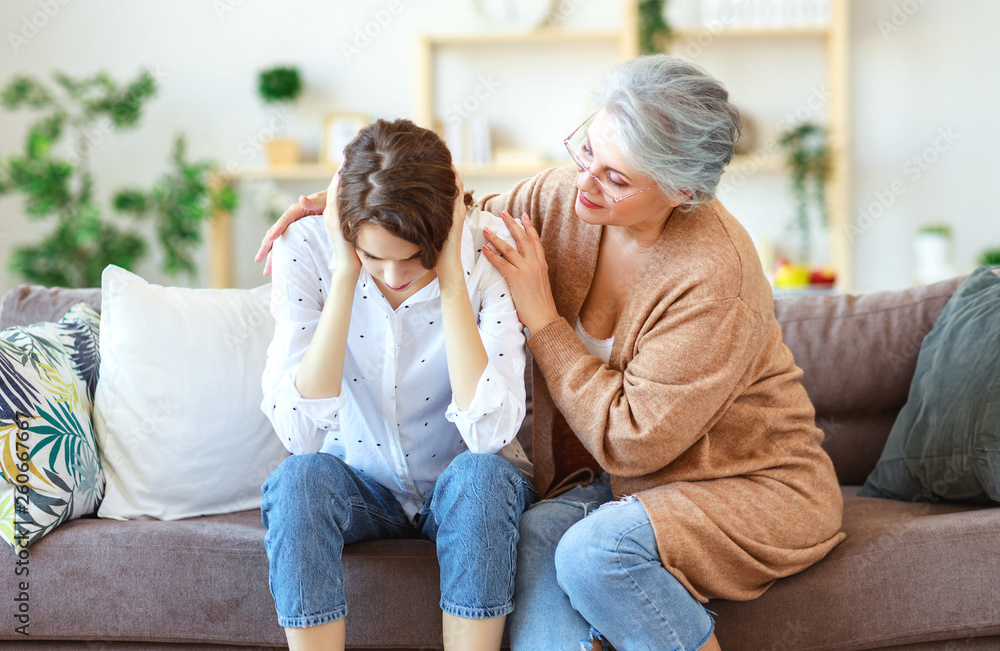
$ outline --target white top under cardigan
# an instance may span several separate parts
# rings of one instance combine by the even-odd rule
[[[613,347],[614,340],[613,336],[607,339],[599,339],[592,336],[584,328],[580,319],[578,318],[574,328],[574,331],[589,353],[602,359],[605,364],[609,364],[610,354]]]
[[[439,475],[461,451],[504,454],[530,477],[532,468],[515,436],[525,415],[524,365],[525,357],[524,335],[506,281],[480,251],[485,242],[481,228],[486,227],[514,244],[502,220],[477,208],[469,208],[463,233],[461,256],[472,305],[489,362],[477,386],[468,411],[459,410],[454,402],[447,368],[439,282],[437,278],[393,310],[364,268],[355,289],[340,397],[304,400],[295,387],[295,376],[317,326],[330,287],[332,248],[322,215],[309,216],[292,224],[274,244],[271,311],[277,321],[262,380],[264,395],[262,407],[285,447],[293,454],[331,453],[391,491],[411,519],[420,509]]]

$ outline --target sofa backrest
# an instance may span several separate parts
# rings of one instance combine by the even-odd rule
[[[964,276],[921,287],[861,295],[798,296],[775,299],[775,312],[782,329],[784,340],[804,374],[801,380],[816,408],[816,421],[826,435],[823,445],[832,459],[841,485],[861,485],[877,463],[898,412],[906,402],[922,340],[934,324],[951,295],[964,280]],[[59,319],[72,304],[84,300],[100,312],[101,302],[100,289],[70,289],[23,285],[11,290],[0,302],[0,328]],[[520,436],[530,455],[531,402]],[[530,371],[525,375],[530,393]]]
[[[782,329],[784,342],[793,353],[796,365],[803,370],[802,382],[815,406],[817,424],[825,433],[824,446],[831,458],[841,485],[861,485],[876,465],[897,415],[906,402],[922,341],[933,326],[948,300],[965,277],[959,277],[926,286],[860,295],[830,295],[775,298],[775,312]]]
[[[72,289],[64,288],[52,288],[36,285],[25,284],[16,287],[4,295],[0,303],[0,330],[17,325],[27,325],[38,322],[59,320],[71,306],[79,302],[86,302],[100,314],[101,308],[101,288]]]

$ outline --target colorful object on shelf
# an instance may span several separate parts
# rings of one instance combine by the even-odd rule
[[[809,285],[810,279],[810,272],[808,267],[804,265],[792,263],[786,263],[781,265],[776,269],[774,277],[774,286],[783,288],[790,287],[803,287]]]
[[[812,266],[790,262],[785,259],[779,259],[776,264],[773,281],[775,287],[784,289],[793,288],[832,288],[837,278],[836,270],[830,266]]]
[[[814,286],[833,286],[836,281],[836,272],[834,268],[829,266],[825,266],[821,267],[814,267],[810,273],[810,284]]]

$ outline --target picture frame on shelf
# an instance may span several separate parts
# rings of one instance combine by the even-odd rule
[[[356,113],[330,113],[325,117],[320,160],[323,164],[338,165],[343,161],[343,150],[357,134],[362,129],[371,122],[370,117],[364,114]]]

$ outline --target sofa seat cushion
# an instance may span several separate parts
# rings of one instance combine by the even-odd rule
[[[268,564],[259,509],[172,521],[143,520],[125,521],[85,518],[66,523],[31,547],[28,563],[30,639],[85,639],[212,643],[284,647],[286,643],[268,586]],[[348,545],[344,553],[348,606],[348,645],[378,648],[412,648],[441,644],[439,576],[434,544],[423,540],[387,540]],[[7,598],[0,605],[0,618],[13,623],[17,603]],[[0,565],[14,568],[13,549],[0,552]],[[8,626],[0,628],[0,639],[25,639]]]
[[[860,486],[841,486],[844,499],[843,530],[848,536],[821,561],[800,573],[775,582],[760,598],[746,603],[712,599],[706,607],[718,613],[718,638],[723,649],[808,648],[812,651],[871,648],[931,640],[944,640],[1000,634],[1000,611],[996,599],[996,586],[1000,584],[1000,508],[946,503],[914,503],[856,496]]]
[[[735,651],[779,648],[852,649],[1000,634],[1000,617],[994,589],[1000,582],[1000,508],[922,503],[857,497],[858,486],[844,486],[844,530],[848,537],[822,561],[798,574],[777,581],[759,599],[743,602],[712,599],[707,606],[717,614],[717,632],[722,647]],[[32,639],[86,639],[221,643],[266,646],[285,646],[268,587],[268,571],[259,510],[172,521],[116,521],[85,518],[65,524],[30,548],[29,592]],[[439,648],[441,638],[437,563],[433,544],[420,540],[388,540],[349,545],[344,554],[349,609],[348,645],[373,648]],[[13,622],[15,601],[8,599],[0,607],[0,617]],[[0,552],[0,563],[13,564],[13,550]],[[11,626],[0,630],[0,639],[15,639]]]

